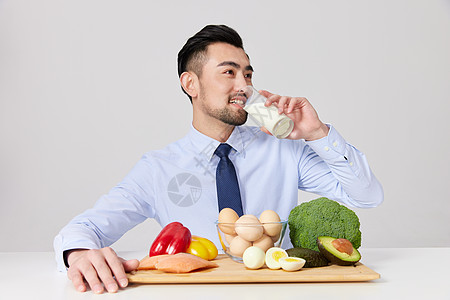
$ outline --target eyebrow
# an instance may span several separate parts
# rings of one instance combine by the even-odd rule
[[[217,67],[226,66],[231,66],[235,68],[240,69],[241,67],[238,63],[231,61],[225,61],[218,64]],[[253,72],[254,70],[252,66],[251,65],[247,65],[244,69],[244,70],[248,70]]]

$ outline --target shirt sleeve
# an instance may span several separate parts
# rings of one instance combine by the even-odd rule
[[[305,142],[307,146],[302,149],[303,152],[299,164],[299,189],[318,194],[343,203],[352,207],[367,208],[379,206],[383,201],[384,197],[383,188],[372,172],[369,166],[364,154],[351,145],[347,143],[343,137],[331,125],[327,125],[330,129],[327,136],[318,140]]]
[[[126,232],[149,217],[154,217],[155,213],[149,202],[151,198],[149,187],[151,187],[151,175],[149,177],[148,166],[142,159],[123,180],[107,194],[103,196],[98,200],[93,208],[89,209],[72,219],[59,233],[54,240],[54,246],[55,254],[58,270],[62,271],[66,270],[63,255],[64,251],[74,249],[98,249],[109,246],[119,239]]]

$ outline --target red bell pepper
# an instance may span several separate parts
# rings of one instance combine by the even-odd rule
[[[186,251],[190,244],[191,240],[191,233],[189,229],[185,227],[179,222],[172,222],[165,226],[161,231],[152,244],[149,253],[149,257],[153,256],[165,254],[174,254]]]

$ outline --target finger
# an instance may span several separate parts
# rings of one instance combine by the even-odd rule
[[[289,103],[289,104],[287,108],[286,113],[291,113],[294,107],[298,101],[297,102],[297,98],[293,98]]]
[[[98,276],[97,272],[91,264],[89,264],[89,266],[83,270],[82,269],[82,273],[84,277],[89,285],[92,291],[97,294],[101,294],[102,293],[104,289],[102,284],[98,277]]]
[[[126,260],[122,258],[118,257],[119,261],[122,266],[123,273],[115,271],[115,268],[112,267],[113,272],[116,278],[116,281],[119,283],[120,287],[125,288],[128,284],[128,279],[125,272],[130,272],[137,269],[139,265],[139,260],[136,259]]]
[[[283,96],[279,99],[278,104],[278,110],[279,114],[283,113],[285,107],[290,99],[289,97]]]
[[[259,90],[258,93],[267,98],[268,98],[273,95],[275,95],[270,92],[265,90]]]
[[[93,261],[93,263],[94,267],[97,272],[98,276],[103,283],[105,287],[109,293],[113,293],[117,292],[118,288],[118,286],[116,282],[113,277],[109,264],[107,263],[105,259],[100,259]]]
[[[301,105],[299,106],[303,106],[304,100],[306,100],[306,98],[292,98],[291,101],[290,101],[286,111],[287,113],[291,113],[296,105],[299,104]]]
[[[80,292],[85,292],[86,290],[86,286],[84,283],[83,277],[81,274],[78,270],[71,270],[69,269],[67,273],[67,274],[73,285],[76,290]]]
[[[135,259],[128,260],[126,261],[122,259],[124,261],[122,261],[124,268],[126,272],[130,272],[137,269],[139,265],[139,260]]]
[[[110,248],[105,248],[104,251],[106,261],[115,277],[116,281],[118,282],[121,287],[125,287],[128,285],[128,281],[126,276],[125,271],[123,264],[123,259],[119,258],[115,252]]]
[[[277,95],[265,90],[260,90],[257,92],[266,98],[267,98],[266,103],[265,101],[265,106],[267,106],[267,107],[273,104],[275,104],[277,107],[278,105],[277,103],[281,96]]]
[[[265,103],[265,106],[268,107],[273,104],[274,105],[277,107],[279,107],[278,103],[281,98],[281,96],[279,95],[272,94],[272,95],[268,97]]]

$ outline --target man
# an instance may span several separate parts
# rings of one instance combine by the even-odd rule
[[[315,110],[306,98],[279,96],[266,91],[260,92],[268,98],[266,105],[276,104],[280,113],[284,113],[294,121],[294,129],[287,139],[279,140],[255,127],[243,126],[247,119],[247,114],[236,101],[237,91],[252,83],[253,68],[243,47],[241,38],[234,30],[226,26],[209,25],[189,39],[178,55],[178,65],[181,87],[191,100],[193,107],[193,120],[191,130],[187,136],[161,150],[148,152],[136,165],[120,184],[98,200],[95,207],[74,218],[55,239],[55,253],[60,270],[68,266],[68,276],[77,290],[86,291],[85,279],[95,293],[101,293],[104,289],[102,283],[108,292],[114,292],[128,284],[125,273],[138,267],[138,260],[123,261],[109,246],[130,229],[147,218],[154,218],[163,226],[174,221],[182,222],[193,234],[205,237],[220,245],[214,223],[218,215],[218,182],[215,177],[219,158],[216,149],[224,142],[232,147],[229,157],[235,167],[243,213],[258,215],[266,209],[276,210],[282,219],[287,219],[290,210],[297,204],[298,189],[316,193],[355,207],[375,207],[383,201],[383,192],[381,186],[370,170],[363,154],[347,143],[334,128],[321,122]]]

